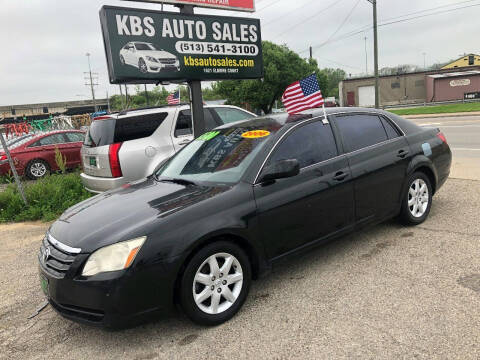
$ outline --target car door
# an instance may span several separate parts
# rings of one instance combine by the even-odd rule
[[[254,184],[254,192],[261,232],[269,258],[274,259],[296,249],[347,229],[353,225],[354,219],[354,200],[353,185],[346,155],[339,155],[339,151],[330,125],[317,121],[311,121],[296,127],[288,133],[274,149],[266,165],[282,159],[298,159],[301,169],[297,176],[281,179],[271,182]]]
[[[359,223],[381,220],[396,213],[399,207],[400,198],[408,164],[411,157],[409,146],[405,138],[401,133],[387,118],[374,114],[364,114],[336,115],[334,121],[340,133],[347,156],[354,181],[356,220]]]
[[[177,120],[174,129],[172,138],[175,150],[175,152],[179,151],[179,150],[194,139],[192,127],[192,122],[191,113],[190,109],[186,109],[178,112]],[[214,118],[209,108],[204,108],[204,116],[206,131],[208,131],[218,126],[222,125],[222,123]]]
[[[28,147],[33,151],[37,153],[33,156],[42,159],[48,162],[52,170],[57,170],[58,167],[55,160],[55,148],[59,149],[61,154],[65,156],[65,151],[63,147],[65,139],[61,133],[54,134],[43,137]]]
[[[81,165],[81,159],[80,152],[84,139],[85,134],[78,132],[67,132],[63,134],[65,138],[65,144],[62,145],[68,168],[73,168]]]

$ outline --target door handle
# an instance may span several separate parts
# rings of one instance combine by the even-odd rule
[[[408,155],[409,151],[407,150],[402,149],[398,151],[397,156],[397,157],[401,158],[405,158]]]
[[[343,181],[348,175],[348,174],[342,171],[337,172],[333,177],[333,180],[339,181]]]
[[[180,142],[179,145],[181,145],[181,146],[189,144],[192,140],[184,140]]]

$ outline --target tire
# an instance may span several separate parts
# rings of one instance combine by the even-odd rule
[[[432,200],[432,188],[430,180],[423,172],[415,172],[408,178],[407,185],[408,183],[402,202],[400,217],[403,223],[407,225],[417,225],[423,223],[428,216],[431,208]]]
[[[181,279],[180,290],[180,303],[185,314],[194,322],[198,324],[212,326],[226,322],[236,314],[242,306],[248,294],[251,282],[251,267],[248,257],[242,249],[233,243],[225,241],[220,241],[205,246],[194,255],[186,267]],[[219,270],[212,269],[210,263],[215,264],[214,258]]]
[[[138,63],[138,65],[140,72],[145,73],[149,72],[148,71],[148,68],[144,60],[141,58]]]
[[[50,173],[50,167],[47,162],[41,159],[35,159],[31,161],[30,161],[27,166],[25,170],[25,174],[28,178],[32,180],[36,180],[42,178]]]
[[[122,65],[125,65],[125,60],[123,56],[124,55],[120,55],[120,61]]]

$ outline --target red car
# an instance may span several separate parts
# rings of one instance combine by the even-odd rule
[[[55,131],[45,132],[26,137],[12,144],[9,148],[17,171],[20,175],[24,175],[31,179],[37,179],[42,177],[50,172],[59,170],[55,160],[55,148],[57,147],[66,159],[66,168],[74,168],[81,165],[80,151],[85,137],[85,133],[77,130],[59,130]],[[0,175],[6,175],[10,170],[10,166],[6,155],[0,145]]]

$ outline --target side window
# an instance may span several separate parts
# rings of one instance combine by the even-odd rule
[[[115,128],[114,141],[115,143],[133,140],[151,136],[164,120],[167,116],[169,114],[165,112],[163,113],[159,113],[122,118],[116,119]]]
[[[222,107],[220,108],[214,108],[215,113],[216,112],[223,123],[226,124],[233,122],[244,120],[252,117],[252,115],[248,113],[234,108]]]
[[[47,136],[40,139],[30,146],[32,147],[35,146],[41,146],[58,144],[66,142],[62,134],[52,134],[54,135]]]
[[[381,116],[381,120],[389,139],[393,139],[399,137],[400,135],[396,129],[393,126],[386,118],[382,117]]]
[[[279,160],[290,159],[298,159],[301,168],[332,158],[338,155],[336,144],[330,125],[325,125],[319,122],[313,122],[296,129],[283,140],[278,146],[269,160],[269,164]]]
[[[347,151],[353,151],[361,149],[387,140],[387,134],[378,116],[374,115],[351,115],[349,116],[336,116],[336,122],[342,135]]]
[[[85,135],[81,133],[74,132],[70,132],[65,134],[69,142],[83,142],[84,140]]]
[[[189,108],[188,110],[184,110],[180,111],[178,116],[177,123],[175,129],[174,136],[176,137],[180,136],[189,135],[193,133],[192,129],[191,112]],[[209,109],[204,109],[204,118],[206,126],[207,131],[219,126],[214,119]]]

